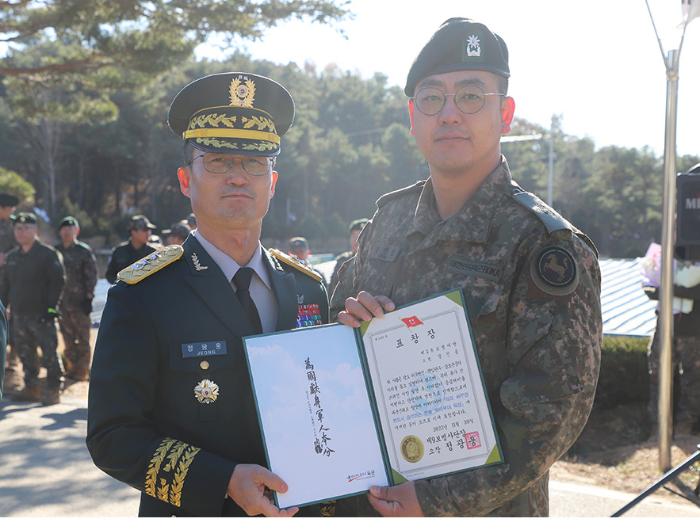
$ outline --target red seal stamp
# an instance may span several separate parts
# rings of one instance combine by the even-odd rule
[[[470,432],[465,434],[466,447],[468,450],[472,449],[481,448],[480,436],[479,432]]]

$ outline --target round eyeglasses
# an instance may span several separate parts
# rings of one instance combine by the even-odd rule
[[[435,87],[424,87],[420,89],[412,99],[420,112],[426,115],[432,116],[438,114],[444,107],[448,96],[453,96],[453,100],[457,108],[464,114],[473,114],[477,113],[484,107],[487,96],[506,96],[502,93],[485,93],[481,88],[474,86],[470,86],[459,89],[456,93],[446,93]]]
[[[209,153],[205,153],[194,157],[190,162],[191,165],[197,158],[203,158],[203,165],[208,172],[216,174],[224,174],[230,172],[235,168],[237,161],[239,161],[244,171],[252,176],[262,176],[268,173],[272,164],[271,159],[267,158],[232,157],[224,155]]]

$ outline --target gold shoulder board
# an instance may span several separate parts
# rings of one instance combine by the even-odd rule
[[[278,260],[285,263],[310,277],[320,283],[323,279],[320,275],[301,262],[296,258],[285,253],[277,249],[269,249],[269,253]]]
[[[120,271],[117,275],[117,279],[130,285],[134,285],[151,275],[180,259],[184,252],[183,246],[177,245],[169,245],[152,253]]]

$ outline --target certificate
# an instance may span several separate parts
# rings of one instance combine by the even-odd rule
[[[362,325],[359,329],[335,324],[244,338],[244,342],[269,468],[288,482],[288,493],[275,495],[279,508],[304,505],[364,493],[372,486],[394,485],[405,481],[437,476],[504,462],[483,382],[461,291],[455,290],[403,307]]]

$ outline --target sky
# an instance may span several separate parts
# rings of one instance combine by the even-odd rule
[[[354,17],[331,26],[298,21],[283,23],[267,32],[263,39],[253,42],[239,42],[239,48],[257,58],[282,63],[314,63],[319,71],[330,63],[367,78],[378,72],[386,74],[390,84],[403,87],[409,69],[416,55],[443,21],[454,16],[465,16],[484,23],[504,38],[509,48],[511,76],[508,93],[516,100],[516,115],[549,128],[552,115],[561,115],[565,134],[592,138],[597,148],[609,145],[641,148],[648,145],[658,157],[663,155],[666,111],[666,74],[660,50],[644,0],[589,0],[585,1],[541,0],[431,0],[427,2],[411,2],[403,0],[352,0],[348,5]],[[700,17],[689,23],[680,57],[677,126],[677,154],[700,155],[700,64]],[[678,47],[680,32],[674,29],[681,20],[681,0],[648,0],[666,50]],[[221,58],[222,50],[212,45],[201,45],[196,52],[199,57]]]

